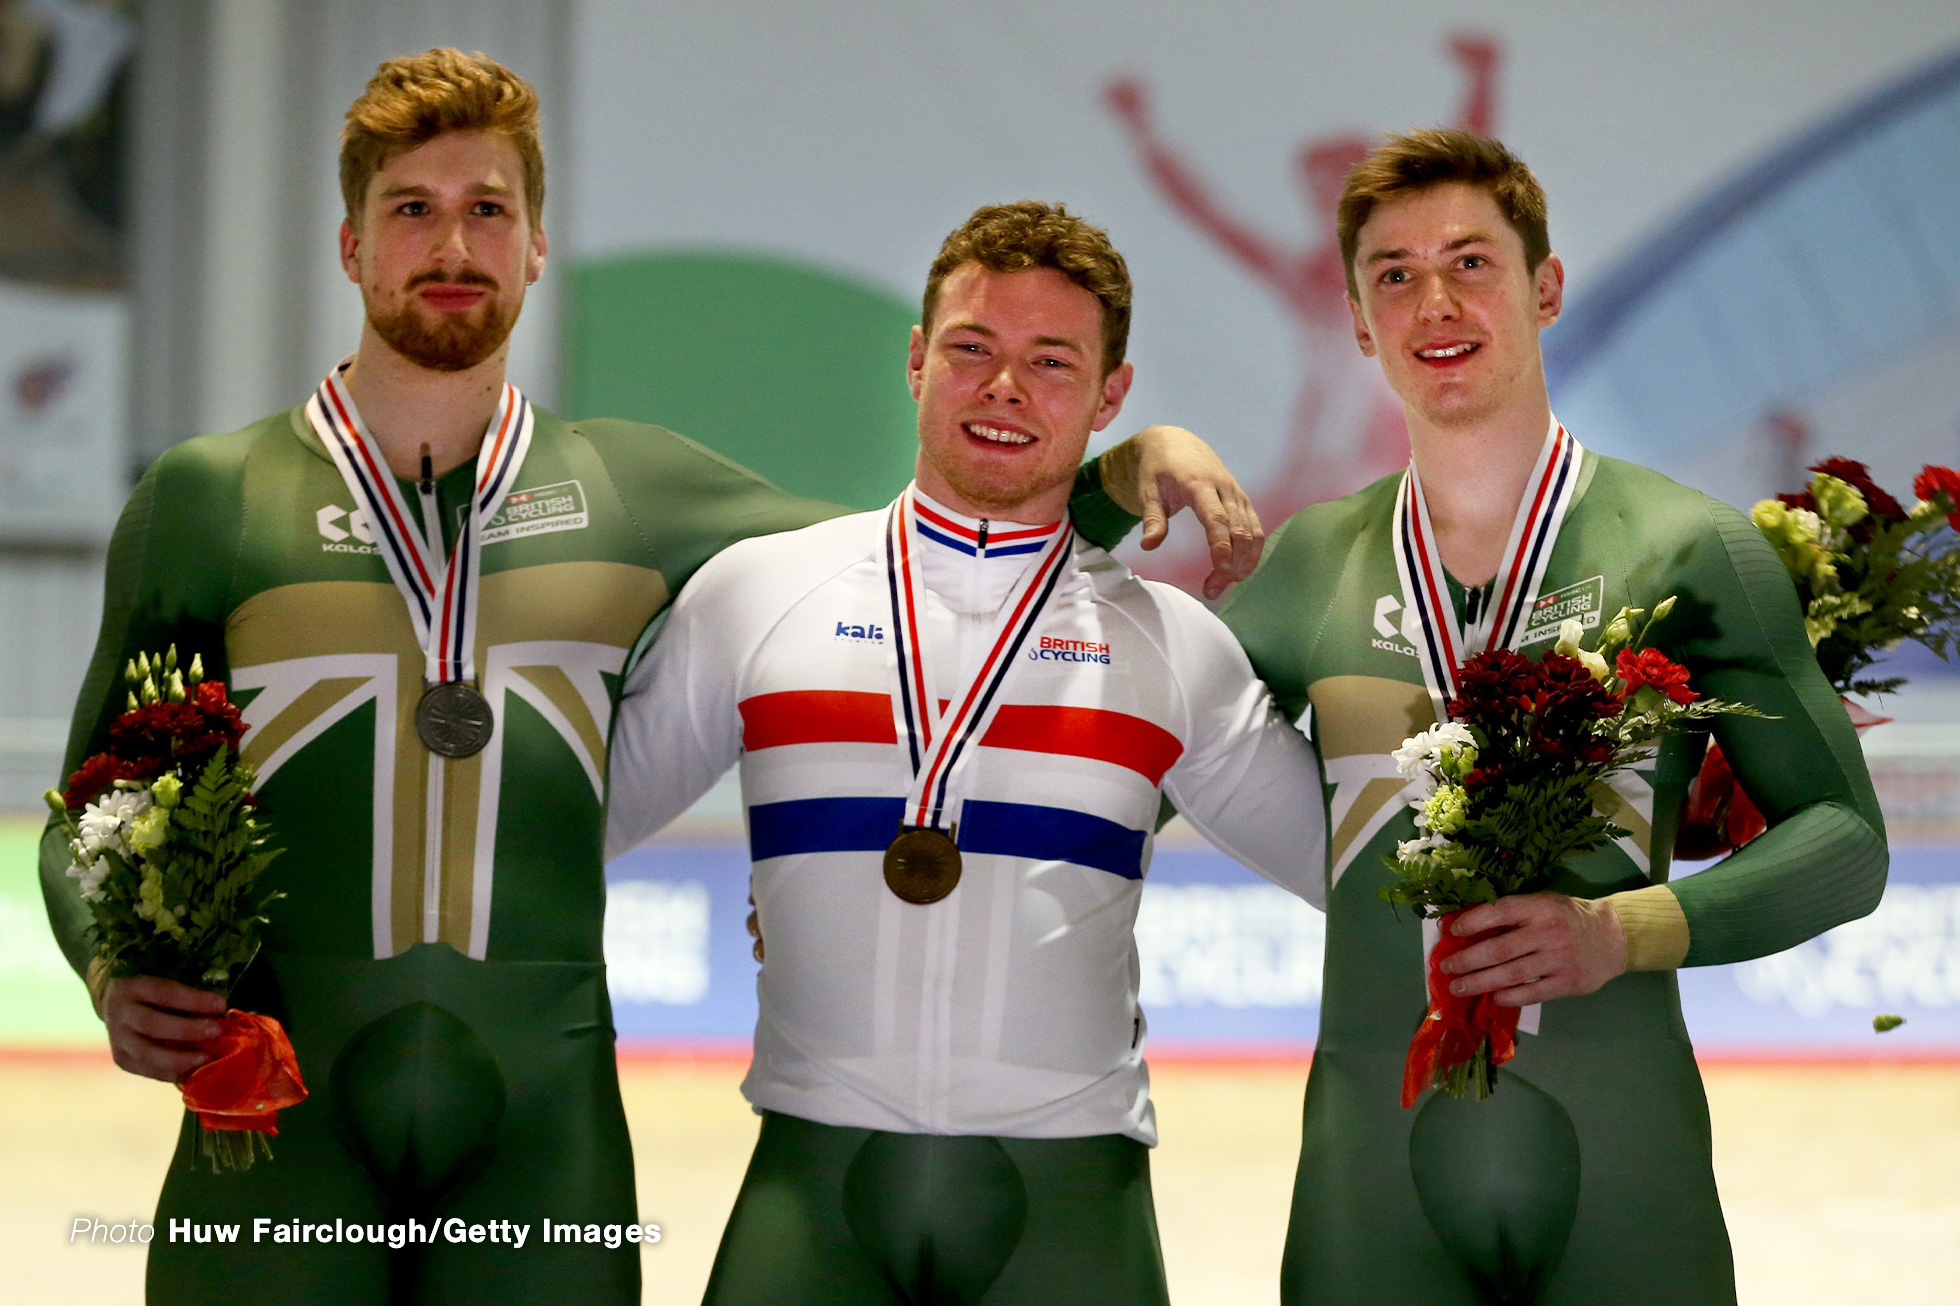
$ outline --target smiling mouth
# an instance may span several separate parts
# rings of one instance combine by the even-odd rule
[[[1029,433],[978,422],[962,423],[962,429],[970,436],[997,444],[1013,446],[1027,445],[1034,442],[1034,437]]]
[[[1466,342],[1431,348],[1419,348],[1414,351],[1416,356],[1427,361],[1451,361],[1469,356],[1481,347],[1478,342]]]

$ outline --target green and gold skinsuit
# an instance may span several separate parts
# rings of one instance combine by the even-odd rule
[[[1521,647],[1534,658],[1549,650],[1563,617],[1587,623],[1588,646],[1618,608],[1679,599],[1650,642],[1686,664],[1700,693],[1752,705],[1777,719],[1717,718],[1714,731],[1771,828],[1719,866],[1668,884],[1669,850],[1703,737],[1680,737],[1600,803],[1632,837],[1575,861],[1553,887],[1578,897],[1615,896],[1634,968],[1591,995],[1548,1002],[1487,1102],[1449,1100],[1432,1091],[1412,1110],[1398,1105],[1405,1052],[1426,1005],[1420,923],[1377,896],[1393,877],[1382,857],[1417,832],[1389,752],[1434,718],[1414,648],[1401,632],[1402,596],[1390,544],[1397,477],[1300,513],[1271,538],[1260,570],[1233,595],[1222,613],[1280,702],[1296,714],[1309,706],[1329,810],[1329,918],[1321,1028],[1306,1094],[1304,1136],[1282,1274],[1282,1301],[1309,1306],[1454,1306],[1507,1300],[1557,1306],[1717,1304],[1735,1301],[1730,1250],[1712,1175],[1707,1107],[1680,1009],[1674,966],[1730,963],[1785,949],[1877,905],[1888,864],[1883,827],[1857,739],[1811,654],[1791,582],[1773,552],[1744,516],[1654,472],[1589,452]],[[1465,593],[1451,584],[1461,620]]]
[[[243,752],[260,773],[261,812],[284,851],[265,879],[284,895],[232,1003],[282,1020],[312,1096],[281,1115],[274,1160],[221,1176],[195,1167],[195,1120],[187,1116],[159,1204],[148,1275],[151,1302],[639,1301],[638,1248],[542,1241],[540,1221],[605,1226],[637,1221],[632,1155],[618,1090],[601,945],[607,744],[624,666],[674,592],[712,553],[741,538],[803,526],[844,510],[796,498],[664,429],[614,421],[567,423],[542,411],[514,493],[487,525],[475,663],[499,727],[485,750],[464,760],[437,759],[421,744],[412,721],[425,666],[405,607],[334,464],[299,407],[232,434],[196,439],[165,454],[137,486],[110,547],[103,627],[78,705],[66,766],[99,749],[124,702],[124,661],[171,644],[229,685],[253,729]],[[387,1249],[370,1243],[253,1241],[255,1220],[376,1226],[413,1219],[530,1224],[521,1249],[502,1228],[484,1242]],[[60,836],[43,839],[42,878],[51,918],[71,965],[87,967],[87,920]],[[475,470],[472,461],[438,481],[446,548],[453,543]],[[233,1243],[171,1241],[170,1221],[242,1226]],[[1090,472],[1076,504],[1124,525]]]

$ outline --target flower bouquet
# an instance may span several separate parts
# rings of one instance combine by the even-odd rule
[[[1545,890],[1566,859],[1601,847],[1627,833],[1600,814],[1594,803],[1610,777],[1650,755],[1657,740],[1719,713],[1762,715],[1742,705],[1702,698],[1689,687],[1687,670],[1642,642],[1675,603],[1670,597],[1652,611],[1623,609],[1604,629],[1597,650],[1580,649],[1581,623],[1566,621],[1554,650],[1536,663],[1507,648],[1478,653],[1462,666],[1448,720],[1406,740],[1394,754],[1400,774],[1423,784],[1414,805],[1419,837],[1403,842],[1386,862],[1398,877],[1380,896],[1440,920],[1440,938],[1428,960],[1429,1007],[1407,1054],[1402,1101],[1406,1108],[1432,1083],[1452,1097],[1488,1098],[1495,1067],[1513,1057],[1520,1008],[1497,1005],[1492,995],[1454,997],[1439,963],[1486,936],[1457,937],[1450,931],[1458,912],[1503,896]]]
[[[1894,693],[1904,678],[1872,679],[1863,675],[1881,653],[1908,639],[1918,640],[1946,660],[1960,641],[1960,473],[1928,464],[1913,481],[1918,501],[1909,510],[1872,480],[1864,463],[1831,457],[1815,465],[1808,489],[1756,503],[1750,514],[1790,572],[1802,603],[1806,630],[1821,667],[1860,731],[1887,721],[1852,702],[1848,695]],[[1748,843],[1765,829],[1765,820],[1738,785],[1721,748],[1712,744],[1690,789],[1676,843],[1677,855],[1690,858],[1716,857]]]
[[[245,726],[223,683],[203,679],[201,658],[180,670],[174,646],[158,659],[146,654],[128,664],[129,708],[110,727],[110,751],[88,758],[70,778],[66,791],[48,790],[47,801],[67,832],[73,862],[66,873],[77,881],[94,917],[91,935],[99,965],[111,976],[153,975],[197,987],[228,992],[257,949],[264,908],[279,895],[258,892],[255,882],[279,851],[269,847],[265,827],[253,817],[252,771],[235,759]],[[306,1097],[290,1043],[276,1020],[230,1009],[216,1038],[203,1045],[215,1055],[180,1085],[186,1106],[200,1116],[200,1152],[215,1169],[248,1169],[258,1149],[271,1156],[267,1137],[277,1133],[277,1111]]]

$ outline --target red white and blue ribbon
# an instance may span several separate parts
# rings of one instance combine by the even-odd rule
[[[926,607],[918,536],[928,528],[911,486],[891,506],[888,522],[886,558],[899,691],[893,698],[897,737],[906,744],[913,777],[902,825],[956,832],[962,798],[958,778],[1001,703],[1003,685],[1022,659],[1019,653],[1041,621],[1071,555],[1074,531],[1066,520],[1054,527],[1018,528],[1011,533],[1016,544],[1032,542],[1032,536],[1046,535],[1039,556],[1005,597],[983,654],[949,697],[939,698],[926,641]],[[991,544],[981,541],[991,557]]]
[[[1412,461],[1398,488],[1393,527],[1394,554],[1407,616],[1404,633],[1415,646],[1439,721],[1446,719],[1446,704],[1456,696],[1459,668],[1474,653],[1515,645],[1528,626],[1560,528],[1575,496],[1584,449],[1554,418],[1519,504],[1492,591],[1492,600],[1469,628],[1459,626],[1416,465]]]
[[[307,405],[307,414],[371,529],[388,571],[405,598],[418,643],[426,653],[425,678],[429,683],[476,680],[473,656],[480,587],[481,533],[512,489],[531,442],[534,424],[531,404],[514,386],[506,384],[477,456],[474,492],[453,549],[444,559],[441,524],[433,490],[426,487],[419,496],[419,512],[412,513],[378,445],[365,426],[344,382],[343,364],[328,375]]]

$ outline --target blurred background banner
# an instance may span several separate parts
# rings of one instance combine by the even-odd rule
[[[1399,468],[1407,453],[1400,409],[1353,344],[1331,214],[1346,168],[1385,131],[1443,122],[1496,133],[1526,157],[1550,192],[1552,241],[1568,267],[1566,318],[1544,335],[1556,410],[1583,440],[1747,507],[1828,453],[1862,458],[1898,494],[1920,463],[1960,458],[1960,8],[1945,0],[1849,6],[1816,0],[1658,0],[1619,6],[1390,0],[1375,4],[835,0],[819,5],[548,0],[0,0],[0,611],[0,808],[29,813],[52,781],[99,612],[102,549],[132,477],[170,444],[296,403],[358,338],[360,301],[337,264],[336,138],[343,112],[383,57],[446,43],[500,57],[537,84],[545,105],[551,259],[514,339],[512,379],[557,412],[659,421],[803,492],[866,508],[887,501],[909,475],[914,424],[902,363],[926,268],[942,236],[978,205],[1029,197],[1058,200],[1110,230],[1136,277],[1135,390],[1110,439],[1160,419],[1190,426],[1215,444],[1252,488],[1268,523]],[[1773,960],[1682,976],[1691,1025],[1715,1046],[1863,1051],[1960,1045],[1960,677],[1909,647],[1890,668],[1914,679],[1864,741],[1899,850],[1893,887],[1878,915]],[[1319,986],[1319,917],[1207,850],[1174,841],[1159,854],[1139,922],[1145,1002],[1158,1040],[1300,1047],[1312,1038]],[[743,1040],[754,1012],[738,810],[727,786],[678,834],[617,863],[607,937],[621,1032],[640,1040]],[[30,822],[0,829],[0,972],[10,993],[67,994],[0,1014],[0,1045],[99,1037],[39,920]],[[1198,542],[1183,525],[1145,571],[1189,582]],[[1874,1042],[1870,1013],[1906,1014],[1907,1028]]]

